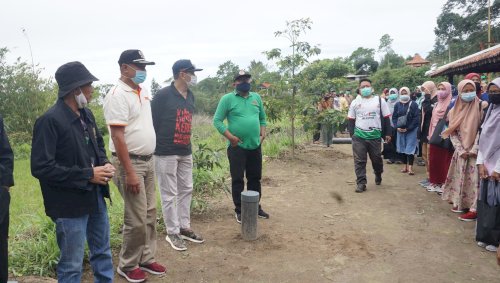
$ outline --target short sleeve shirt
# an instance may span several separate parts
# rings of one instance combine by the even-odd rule
[[[154,152],[156,144],[156,137],[153,125],[150,102],[151,102],[151,97],[149,93],[146,89],[141,89],[135,90],[119,79],[118,83],[110,89],[104,100],[104,115],[108,126],[125,126],[125,141],[130,154],[141,155],[149,155]],[[110,151],[116,152],[114,144],[110,136],[109,147]]]
[[[391,116],[389,108],[385,100],[381,99],[377,96],[372,96],[374,97],[356,99],[351,103],[348,114],[348,119],[355,119],[355,126],[354,135],[357,137],[368,140],[381,138],[382,126],[382,119]],[[380,107],[381,107],[383,118],[380,115]]]

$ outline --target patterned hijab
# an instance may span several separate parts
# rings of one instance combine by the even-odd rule
[[[481,112],[479,108],[480,100],[476,96],[472,102],[465,102],[459,97],[456,101],[455,105],[449,113],[449,128],[442,133],[442,137],[445,138],[449,137],[454,131],[460,131],[462,145],[467,152],[473,147],[479,129],[481,118]],[[462,80],[458,85],[458,89],[459,95],[463,93],[465,86],[469,84],[475,88],[475,83],[471,80]]]

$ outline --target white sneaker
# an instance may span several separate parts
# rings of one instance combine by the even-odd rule
[[[484,248],[488,251],[493,252],[497,252],[497,247],[493,245],[488,245]]]
[[[427,187],[427,191],[430,192],[436,192],[437,190],[437,186],[433,184],[431,184]]]
[[[486,248],[487,244],[483,242],[478,241],[477,244],[478,246],[482,248]]]
[[[438,194],[442,194],[443,192],[443,186],[441,186],[437,185],[436,187],[435,185],[435,190]]]

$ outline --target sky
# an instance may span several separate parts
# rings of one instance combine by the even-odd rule
[[[197,67],[205,69],[197,74],[199,79],[215,76],[219,65],[230,60],[245,69],[251,60],[261,60],[273,70],[274,62],[268,62],[263,52],[275,48],[286,49],[290,44],[283,38],[275,38],[274,32],[286,28],[286,21],[302,18],[309,18],[313,21],[312,29],[305,34],[302,40],[314,45],[319,45],[322,51],[315,59],[349,56],[358,47],[378,49],[381,36],[388,33],[393,39],[393,50],[405,57],[418,53],[425,57],[434,46],[436,20],[446,0],[421,0],[417,1],[399,0],[350,0],[346,1],[330,0],[295,0],[279,1],[263,0],[245,1],[215,0],[167,1],[93,0],[79,1],[57,0],[18,0],[2,2],[2,14],[0,18],[0,47],[7,47],[10,51],[7,58],[10,63],[17,58],[30,62],[31,58],[28,38],[31,45],[33,60],[42,70],[42,77],[52,77],[59,66],[70,61],[80,61],[103,83],[114,83],[119,77],[118,59],[121,52],[127,49],[141,49],[147,60],[156,61],[156,66],[147,66],[148,78],[144,86],[149,87],[152,77],[161,82],[172,76],[171,66],[177,59],[190,59]]]

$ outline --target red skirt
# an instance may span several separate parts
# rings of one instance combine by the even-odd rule
[[[429,179],[430,183],[440,185],[445,183],[453,154],[454,152],[448,149],[442,148],[438,146],[430,144],[429,147],[429,160],[428,164],[429,170]]]

